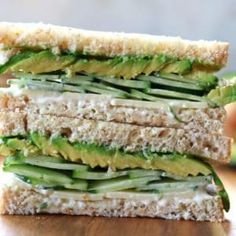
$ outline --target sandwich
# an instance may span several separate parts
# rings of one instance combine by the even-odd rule
[[[0,27],[0,73],[2,80],[6,78],[8,86],[0,88],[0,155],[4,158],[1,176],[0,214],[20,214],[24,215],[45,213],[116,217],[155,217],[167,219],[179,219],[203,221],[224,221],[224,211],[229,211],[229,201],[227,192],[212,166],[216,163],[226,163],[230,161],[230,153],[232,140],[224,135],[223,128],[226,113],[223,106],[236,100],[234,81],[220,79],[214,74],[227,64],[228,43],[215,41],[190,41],[175,37],[120,33],[98,32],[44,24],[18,23],[1,22]]]

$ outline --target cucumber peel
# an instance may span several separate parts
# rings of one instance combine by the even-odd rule
[[[228,194],[223,184],[223,183],[218,176],[212,167],[209,165],[212,170],[212,174],[214,181],[216,185],[219,189],[217,192],[217,194],[221,197],[223,205],[224,208],[227,213],[230,209],[230,202]]]

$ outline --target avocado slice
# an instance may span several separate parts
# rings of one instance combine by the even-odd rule
[[[126,153],[120,150],[110,149],[106,147],[99,146],[92,144],[78,143],[70,144],[66,138],[60,137],[47,138],[44,136],[35,132],[30,134],[30,137],[32,141],[38,148],[43,155],[47,155],[55,157],[62,156],[66,160],[78,163],[86,164],[93,168],[97,166],[102,167],[109,167],[113,169],[113,170],[130,168],[132,169],[137,168],[158,170],[162,170],[175,175],[182,176],[186,176],[190,175],[195,176],[199,174],[208,175],[212,172],[207,165],[201,161],[190,157],[186,155],[174,154],[176,153],[168,154],[164,154],[152,153],[144,155],[143,153]]]
[[[31,144],[29,140],[20,138],[13,137],[6,137],[1,139],[0,150],[0,155],[4,156],[8,156],[15,155],[16,151],[20,151],[26,155],[35,154],[39,152],[39,150],[35,145]]]
[[[57,146],[56,148],[51,141],[51,139],[47,139],[45,136],[38,134],[40,133],[32,132],[30,135],[30,137],[33,143],[41,150],[42,154],[47,155],[54,156],[52,157],[56,157],[60,156],[58,154]]]
[[[160,71],[163,67],[169,63],[176,61],[174,58],[171,58],[164,55],[156,55],[152,57],[149,64],[144,68],[143,73],[146,75],[148,75],[155,71]]]
[[[151,160],[146,159],[142,154],[133,154],[125,153],[121,151],[117,150],[112,150],[105,147],[101,147],[91,144],[70,144],[66,138],[57,137],[52,140],[53,145],[57,147],[60,154],[67,160],[75,162],[81,162],[90,166],[93,168],[97,166],[104,167],[110,167],[113,169],[138,168],[149,169],[156,169],[163,170],[170,173],[183,176],[191,175],[195,176],[201,173],[205,175],[211,174],[209,168],[202,162],[183,155],[173,154],[151,154]]]
[[[0,145],[0,155],[3,156],[9,156],[14,154],[15,153],[14,149],[11,148],[6,146],[7,145],[3,143],[1,144]]]
[[[185,74],[191,71],[192,67],[192,62],[191,64],[190,60],[180,60],[182,61],[178,61],[171,63],[167,64],[161,71],[165,73],[184,74]]]
[[[236,101],[236,84],[232,84],[234,85],[222,86],[224,87],[218,87],[210,91],[206,97],[212,104],[215,104],[215,106],[223,106],[225,105]]]
[[[31,144],[28,140],[24,139],[12,138],[8,139],[7,138],[6,145],[6,146],[14,150],[22,151],[25,155],[28,155],[33,154],[38,152],[39,150],[36,146]]]
[[[84,72],[101,76],[122,77],[126,79],[134,78],[135,77],[142,72],[147,65],[148,65],[149,61],[141,58],[131,57],[123,56],[125,57],[118,57],[101,61],[102,60],[90,59],[85,59],[79,60],[74,64],[69,67],[68,66],[68,70],[72,72],[72,74],[80,72]]]
[[[15,55],[9,59],[6,63],[0,66],[0,74],[3,73],[5,73],[9,71],[11,67],[20,62],[23,60],[27,59],[36,54],[35,52],[30,51],[26,51]]]
[[[80,59],[75,63],[67,68],[70,73],[72,74],[80,72],[84,72],[96,75],[97,76],[123,77],[125,79],[129,79],[134,78],[139,75],[143,73],[147,75],[151,74],[152,72],[159,71],[163,70],[169,73],[184,74],[190,71],[192,67],[190,60],[176,61],[175,59],[162,55],[158,55],[151,57],[133,56],[129,56],[117,57],[105,60],[89,59]]]
[[[87,59],[79,60],[74,64],[67,68],[73,73],[84,72],[94,74],[98,76],[122,77],[125,79],[129,79],[134,78],[139,75],[143,73],[147,75],[151,74],[153,72],[162,70],[163,66],[169,65],[169,68],[165,69],[171,73],[187,73],[186,64],[185,60],[184,63],[179,63],[174,66],[170,67],[172,63],[176,64],[176,60],[163,55],[157,55],[152,57],[133,56],[129,56],[117,57],[101,61],[94,59]],[[183,61],[178,61],[181,62]],[[185,65],[185,70],[184,68]],[[190,68],[191,70],[191,65]]]
[[[60,70],[64,70],[66,67],[74,62],[76,58],[74,55],[66,55],[58,56],[49,51],[43,51],[34,54],[27,58],[19,61],[10,67],[9,66],[9,70],[12,72],[17,72],[21,71],[27,73],[32,73],[34,74],[51,72]]]

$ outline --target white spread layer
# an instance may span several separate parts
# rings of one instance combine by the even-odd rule
[[[42,103],[48,99],[60,102],[61,101],[66,101],[81,100],[79,101],[94,100],[104,102],[106,103],[109,102],[111,106],[118,106],[131,107],[151,109],[163,109],[169,112],[169,106],[181,108],[207,108],[208,104],[205,102],[194,102],[178,100],[168,100],[168,104],[166,101],[158,101],[154,102],[142,101],[127,99],[120,99],[114,98],[110,95],[106,95],[88,94],[89,93],[84,94],[65,92],[64,93],[48,91],[41,90],[19,89],[17,85],[10,85],[12,86],[6,89],[0,89],[1,93],[7,93],[11,94],[15,96],[24,95],[30,96],[33,99],[37,99],[37,103]]]

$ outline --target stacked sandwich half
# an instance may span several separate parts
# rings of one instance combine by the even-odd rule
[[[0,132],[1,138],[0,153],[4,158],[1,189],[0,210],[2,214],[63,213],[61,214],[131,217],[140,216],[173,219],[220,221],[224,220],[223,211],[229,209],[229,200],[224,187],[209,163],[230,161],[231,139],[223,135],[223,123],[226,115],[223,105],[235,100],[234,85],[232,81],[221,81],[213,74],[226,64],[228,53],[228,44],[220,42],[189,41],[178,38],[133,34],[95,32],[42,24],[24,24],[0,23],[0,71],[2,78],[7,76],[9,87],[0,90]]]

